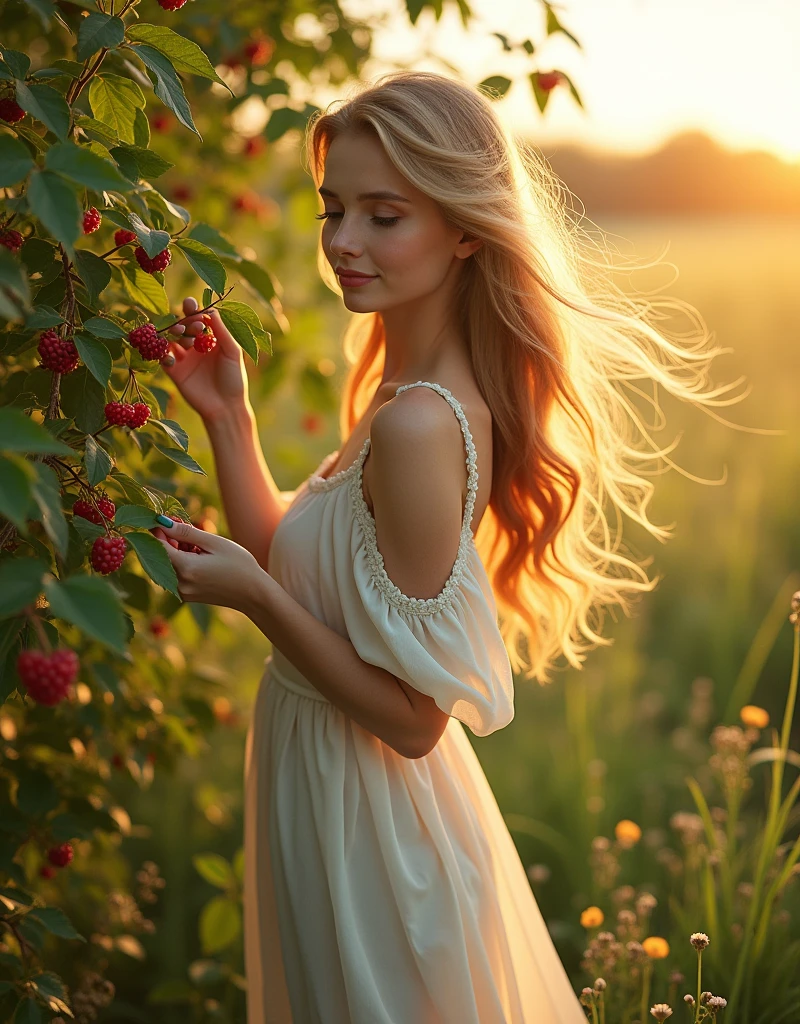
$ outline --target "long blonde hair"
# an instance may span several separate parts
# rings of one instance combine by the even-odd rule
[[[614,642],[591,628],[590,613],[616,602],[630,615],[629,593],[655,589],[641,565],[621,551],[621,526],[612,538],[603,502],[633,519],[664,543],[671,530],[651,523],[646,512],[655,487],[640,467],[667,454],[657,448],[622,388],[642,394],[633,382],[648,378],[681,400],[707,406],[731,404],[743,398],[717,399],[737,384],[702,392],[712,358],[730,349],[708,348],[709,334],[697,312],[676,300],[664,304],[688,308],[699,327],[694,339],[671,339],[644,319],[656,306],[627,296],[611,281],[611,249],[595,242],[571,216],[565,187],[537,152],[514,140],[501,123],[489,98],[475,88],[432,72],[405,70],[388,73],[314,115],[307,124],[305,157],[317,188],[321,184],[327,151],[333,139],[344,132],[372,132],[394,165],[413,185],[438,203],[446,219],[484,243],[464,263],[453,314],[469,346],[476,382],[493,416],[493,476],[490,502],[474,538],[496,596],[501,630],[514,671],[547,683],[554,660],[561,654],[578,669],[589,649]],[[341,436],[347,437],[371,401],[382,375],[385,344],[381,315],[354,314],[344,333],[344,354],[348,367],[340,415]],[[317,265],[326,285],[341,293],[320,243]],[[637,432],[652,452],[635,446]],[[592,642],[581,646],[578,633]]]

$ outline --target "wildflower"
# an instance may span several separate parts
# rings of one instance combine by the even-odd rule
[[[623,903],[633,901],[635,894],[635,890],[633,886],[625,884],[619,887],[612,892],[612,900],[616,903]]]
[[[712,1013],[715,1013],[719,1010],[724,1009],[727,1005],[727,1000],[720,996],[713,995],[708,999],[707,1004]]]
[[[640,828],[634,821],[627,819],[621,819],[615,827],[615,834],[617,839],[624,848],[630,848],[638,842],[642,833]]]
[[[661,959],[665,958],[669,955],[670,949],[669,945],[666,939],[656,936],[650,936],[645,939],[642,944],[645,951],[651,959]]]
[[[581,1003],[586,1006],[591,1006],[593,1001],[594,995],[592,988],[588,987],[582,989],[580,1000]]]
[[[658,902],[655,896],[648,892],[642,892],[636,900],[636,910],[642,916],[654,909]]]
[[[751,705],[746,705],[741,708],[740,713],[740,717],[744,725],[758,729],[766,728],[769,723],[769,715],[767,711],[759,706]]]
[[[706,1005],[713,996],[713,994],[709,991],[703,991],[700,997],[700,1001],[701,1005]]]
[[[628,909],[623,909],[618,912],[617,917],[618,923],[623,927],[628,927],[636,923],[636,916],[634,912]]]
[[[694,948],[699,951],[703,950],[708,946],[710,941],[708,935],[702,932],[693,933],[690,937],[690,941]]]
[[[599,927],[604,922],[604,915],[601,909],[596,906],[590,906],[583,911],[580,918],[581,925],[585,928]]]
[[[669,979],[669,983],[677,985],[681,983],[685,980],[684,976],[680,971],[676,970],[670,974]]]
[[[689,994],[685,994],[683,998],[685,1003],[693,1007],[695,1006],[695,1000],[693,995]]]
[[[593,989],[598,992],[605,990],[606,986],[606,981],[601,977],[595,978]]]
[[[670,1006],[664,1003],[660,1003],[653,1006],[650,1011],[651,1015],[659,1021],[665,1021],[673,1012]]]
[[[535,884],[547,882],[551,875],[551,870],[548,865],[541,863],[536,863],[528,866],[527,871],[528,876],[531,882]]]

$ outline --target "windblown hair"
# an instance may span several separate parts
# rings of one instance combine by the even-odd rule
[[[603,606],[616,602],[630,615],[629,593],[653,590],[657,584],[621,547],[621,512],[664,542],[672,529],[652,524],[646,511],[654,489],[642,465],[666,456],[670,448],[657,449],[624,389],[643,396],[635,381],[654,382],[652,404],[658,412],[657,384],[679,399],[702,406],[726,405],[742,399],[717,399],[739,382],[703,392],[711,360],[728,349],[708,348],[709,334],[693,307],[672,299],[660,305],[685,308],[701,329],[692,338],[673,339],[650,324],[657,304],[627,296],[613,281],[612,248],[595,242],[573,217],[566,188],[539,153],[514,139],[499,120],[490,97],[477,89],[433,72],[406,70],[386,74],[311,117],[307,128],[305,158],[318,188],[331,140],[344,133],[372,133],[405,179],[438,203],[447,221],[483,243],[464,263],[451,317],[467,341],[477,384],[493,416],[493,477],[490,503],[474,538],[496,597],[501,631],[514,670],[547,684],[555,659],[562,654],[579,669],[587,651],[614,642],[596,632],[589,620],[595,611],[601,627]],[[354,314],[344,334],[344,355],[349,367],[340,414],[341,435],[347,438],[372,399],[382,375],[386,342],[380,312]],[[317,263],[325,284],[342,294],[320,244]],[[618,532],[612,537],[604,503],[614,508]]]

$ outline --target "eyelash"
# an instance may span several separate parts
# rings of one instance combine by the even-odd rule
[[[371,218],[377,225],[388,227],[394,225],[400,218],[399,216],[391,217],[376,217]],[[332,216],[342,216],[338,212],[332,211],[327,212],[315,215],[315,219],[326,219]]]

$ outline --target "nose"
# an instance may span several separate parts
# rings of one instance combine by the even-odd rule
[[[349,254],[355,256],[360,255],[363,251],[363,245],[357,236],[357,231],[352,220],[345,215],[338,221],[338,225],[330,241],[330,250],[337,255]]]

